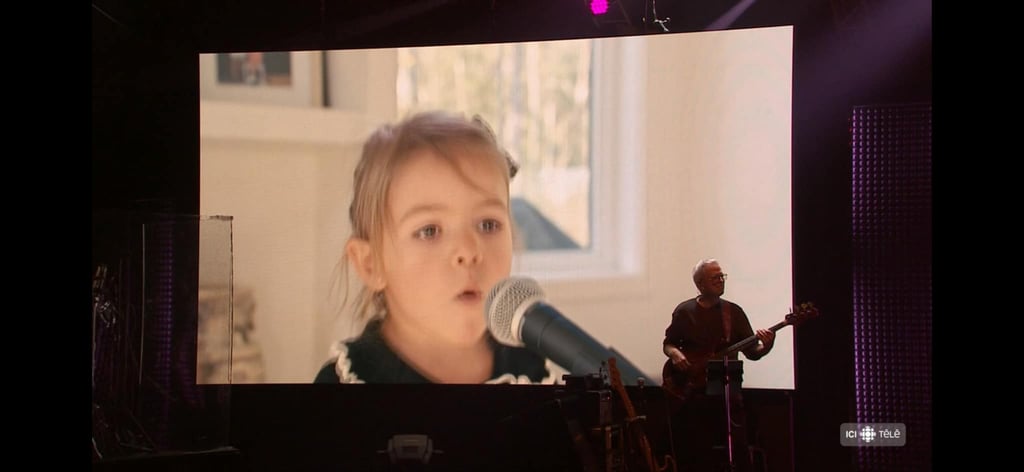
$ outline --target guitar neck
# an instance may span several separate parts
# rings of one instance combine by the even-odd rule
[[[637,416],[634,408],[625,386],[622,381],[620,371],[618,370],[616,358],[610,357],[607,362],[608,367],[610,384],[622,398],[627,415],[631,421],[633,419]]]
[[[732,354],[740,351],[754,344],[758,341],[756,333],[721,350],[716,352],[712,355],[711,359],[723,358]],[[783,320],[767,329],[776,332],[781,329],[790,324],[787,320]]]
[[[621,379],[621,375],[618,369],[616,357],[612,356],[607,361],[610,383],[619,395],[627,414],[627,425],[638,418],[637,414],[627,391]],[[641,451],[642,457],[650,472],[660,472],[654,459],[648,438],[639,424],[633,424],[631,430],[631,437],[635,440]]]

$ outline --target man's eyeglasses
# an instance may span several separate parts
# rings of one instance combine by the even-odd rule
[[[709,280],[719,280],[724,281],[728,278],[728,274],[723,273],[723,274],[714,275],[712,276],[708,276]]]

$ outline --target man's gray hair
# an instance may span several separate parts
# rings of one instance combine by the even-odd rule
[[[712,264],[716,264],[719,262],[715,259],[711,258],[700,260],[694,267],[692,273],[692,277],[695,284],[699,286],[700,280],[703,276],[705,267]]]

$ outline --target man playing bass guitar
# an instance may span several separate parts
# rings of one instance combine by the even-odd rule
[[[763,329],[754,332],[744,311],[740,306],[723,298],[727,276],[715,259],[706,259],[698,262],[693,269],[693,280],[699,292],[698,296],[682,302],[673,311],[671,324],[666,330],[662,350],[668,358],[663,371],[663,383],[671,402],[673,396],[679,406],[671,419],[677,460],[681,470],[705,471],[718,471],[729,465],[727,437],[732,436],[731,469],[745,472],[752,468],[746,439],[745,416],[740,388],[731,388],[728,415],[732,421],[731,435],[727,427],[725,399],[721,396],[708,396],[705,392],[707,363],[716,352],[741,340],[756,337],[756,341],[735,352],[728,353],[728,360],[738,360],[738,352],[742,352],[748,360],[758,360],[770,352],[775,342],[775,331]]]

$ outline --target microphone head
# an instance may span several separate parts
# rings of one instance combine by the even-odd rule
[[[527,309],[535,303],[544,299],[544,294],[538,283],[533,279],[521,277],[509,277],[498,282],[490,291],[485,300],[485,314],[488,330],[500,342],[506,345],[520,347],[524,346],[521,336],[521,328],[523,317]]]

